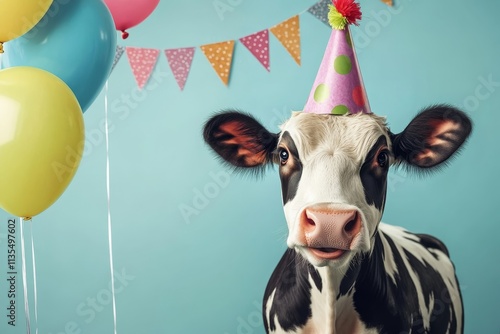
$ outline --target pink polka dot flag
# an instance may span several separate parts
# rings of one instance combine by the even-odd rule
[[[165,50],[165,54],[167,58],[168,62],[180,89],[183,90],[189,73],[195,50],[194,46],[189,48],[169,49]]]
[[[228,85],[235,42],[236,41],[232,40],[218,43],[204,45],[200,47],[203,52],[213,68],[221,80],[225,85]]]
[[[131,47],[127,47],[126,51],[133,74],[140,89],[144,87],[148,80],[156,64],[160,51],[156,49],[138,48]]]
[[[264,67],[268,71],[270,71],[269,48],[269,33],[267,29],[261,31],[247,36],[239,39],[240,41],[255,57]]]

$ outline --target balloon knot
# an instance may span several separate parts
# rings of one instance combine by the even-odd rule
[[[3,42],[0,42],[0,54],[3,53],[4,53],[3,46]]]
[[[31,221],[32,219],[32,217],[30,216],[25,216],[27,217],[22,217],[25,222],[27,221]]]
[[[129,37],[129,33],[124,30],[122,30],[122,39],[127,39]]]

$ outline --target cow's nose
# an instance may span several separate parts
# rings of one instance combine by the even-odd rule
[[[361,228],[361,218],[359,213],[355,210],[337,210],[329,208],[313,207],[304,209],[304,213],[300,222],[306,243],[308,247],[317,248],[326,248],[347,250],[351,249],[351,244],[354,238],[359,232]]]

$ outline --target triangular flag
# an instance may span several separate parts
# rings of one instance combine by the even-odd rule
[[[125,48],[126,47],[117,45],[116,48],[115,56],[113,62],[111,72],[117,64],[123,54],[125,50]]]
[[[225,85],[228,85],[230,72],[233,53],[235,41],[231,40],[232,41],[228,41],[217,43],[204,45],[200,47],[203,52],[218,75]]]
[[[127,54],[131,68],[137,83],[140,89],[144,87],[148,80],[154,68],[161,50],[142,48],[126,47]]]
[[[240,41],[255,57],[268,71],[270,71],[269,54],[269,34],[267,29],[261,31],[247,36],[239,39]]]
[[[310,13],[325,24],[330,28],[331,28],[328,19],[329,6],[327,6],[332,4],[332,0],[321,0],[309,8],[308,11]],[[385,1],[389,1],[391,0],[387,0]]]
[[[180,89],[183,90],[186,81],[189,73],[195,50],[194,46],[193,47],[185,48],[171,49],[165,50],[165,54],[167,58],[168,62]]]
[[[270,28],[270,30],[275,36],[282,44],[287,50],[297,63],[299,66],[301,62],[300,57],[301,52],[300,45],[300,37],[299,16],[297,15]]]

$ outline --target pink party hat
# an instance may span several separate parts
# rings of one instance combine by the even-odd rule
[[[361,17],[360,5],[352,0],[333,0],[333,5],[329,5],[330,9],[328,16],[330,24],[333,28],[323,59],[307,102],[303,112],[321,114],[371,113],[356,55],[349,29],[349,24],[356,24]]]

